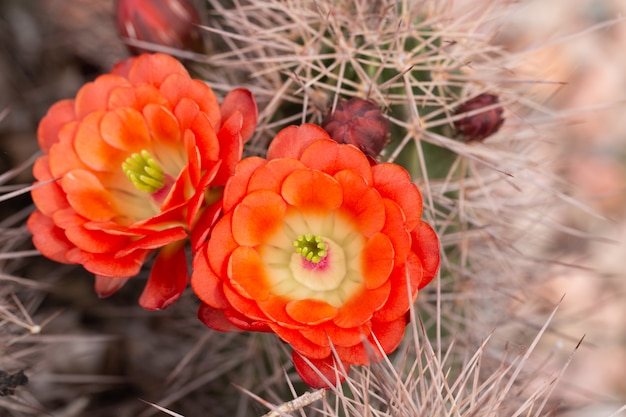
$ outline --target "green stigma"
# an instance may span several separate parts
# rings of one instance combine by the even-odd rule
[[[319,263],[328,253],[328,246],[320,236],[315,236],[311,234],[307,234],[305,235],[300,235],[296,240],[292,241],[295,248],[295,252],[299,254],[308,261],[315,263]]]
[[[147,150],[143,150],[139,153],[134,153],[122,163],[122,170],[131,181],[137,189],[150,193],[154,193],[162,188],[165,182],[165,176],[163,171]]]

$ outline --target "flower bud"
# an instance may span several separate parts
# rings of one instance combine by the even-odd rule
[[[503,109],[499,104],[499,100],[497,96],[492,94],[483,93],[465,102],[456,110],[455,115],[462,115],[467,113],[474,112],[484,108],[491,107],[485,111],[466,116],[454,122],[457,133],[463,137],[467,142],[476,141],[482,141],[489,136],[497,132],[504,122],[503,113]]]
[[[202,52],[204,48],[202,37],[198,26],[201,22],[199,13],[191,1],[187,0],[117,0],[116,7],[116,16],[118,28],[121,36],[125,38],[157,44],[173,48]],[[147,51],[129,45],[130,53],[139,54]]]
[[[366,100],[358,98],[353,98],[349,100],[342,100],[338,103],[334,112],[328,114],[322,122],[321,126],[333,139],[339,143],[351,144],[357,147],[371,158],[375,158],[382,150],[387,143],[389,138],[389,120],[384,117],[377,104],[372,100]]]

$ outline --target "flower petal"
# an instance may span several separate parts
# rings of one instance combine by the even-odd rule
[[[239,88],[231,91],[227,94],[222,103],[220,108],[222,120],[227,120],[230,116],[236,112],[240,113],[242,117],[241,135],[244,143],[252,137],[257,124],[258,112],[256,102],[253,95],[246,89]]]
[[[146,251],[136,251],[124,257],[119,257],[109,254],[96,254],[82,251],[76,247],[67,252],[66,256],[70,263],[81,264],[90,272],[97,275],[102,275],[112,277],[131,277],[138,274],[148,252]]]
[[[297,330],[285,328],[284,326],[278,326],[271,322],[269,322],[271,329],[284,341],[290,344],[293,348],[295,350],[301,354],[307,356],[308,358],[319,359],[325,358],[331,354],[331,348],[326,346],[320,346],[311,342],[302,336],[300,332]]]
[[[124,236],[114,235],[98,230],[89,230],[83,227],[83,225],[75,225],[65,229],[65,234],[69,241],[79,248],[83,250],[95,253],[117,252],[124,244],[128,242],[128,238]]]
[[[57,211],[69,207],[65,194],[58,181],[55,181],[47,184],[35,183],[36,188],[31,190],[31,196],[35,204],[40,211],[46,215],[51,216]],[[37,159],[33,168],[33,173],[36,178],[41,181],[48,181],[53,179],[49,170],[48,160],[48,156],[44,156]]]
[[[128,157],[128,153],[114,147],[110,145],[102,138],[100,128],[105,113],[92,113],[86,117],[79,125],[74,140],[74,147],[81,161],[91,169],[97,171],[121,170],[121,163]]]
[[[343,193],[341,187],[335,179],[328,175],[322,172],[313,170],[299,170],[292,173],[285,178],[281,188],[281,194],[287,203],[294,206],[304,212],[316,212],[326,213],[334,210],[341,206],[343,198]]]
[[[245,246],[240,246],[234,250],[230,258],[229,265],[229,277],[231,286],[241,295],[245,297],[260,301],[268,298],[270,290],[269,281],[267,278],[264,265],[258,253],[252,248]]]
[[[219,142],[219,157],[222,162],[220,169],[216,177],[215,185],[223,185],[234,174],[237,163],[241,160],[243,149],[243,141],[240,133],[243,121],[241,114],[237,112],[224,121],[217,135]]]
[[[131,108],[124,108],[108,112],[102,117],[100,124],[100,132],[104,141],[109,145],[115,148],[129,153],[148,148],[150,141],[150,134],[144,118],[142,114],[136,110]]]
[[[109,191],[104,187],[93,173],[85,170],[76,170],[67,174],[61,181],[62,188],[66,192],[68,200],[77,213],[91,220],[100,221],[109,220],[117,215],[117,211],[112,203],[113,199]]]
[[[182,75],[188,78],[188,73],[182,64],[174,58],[168,55],[160,53],[144,54],[137,57],[131,64],[126,74],[126,68],[123,69],[114,67],[113,72],[117,73],[121,72],[131,83],[136,84],[146,83],[154,85],[158,88],[167,78],[173,75]]]
[[[201,301],[209,307],[217,309],[227,309],[230,305],[224,294],[223,288],[223,284],[219,276],[215,274],[209,264],[206,254],[206,248],[202,247],[196,254],[193,261],[193,272],[191,278],[191,285],[195,293]]]
[[[343,328],[357,327],[363,324],[373,316],[374,312],[383,306],[388,298],[391,291],[391,286],[389,280],[381,286],[372,290],[363,290],[356,293],[347,301],[341,307],[337,315],[333,320],[336,325]]]
[[[372,362],[377,362],[381,360],[384,353],[389,353],[397,348],[403,337],[406,325],[406,321],[403,316],[393,322],[385,323],[372,322],[372,332],[365,343],[347,347],[337,346],[336,351],[339,357],[343,360],[351,364],[360,365],[366,365]],[[379,349],[378,344],[374,341],[374,337],[377,339],[383,352]]]
[[[273,191],[279,194],[283,182],[286,177],[297,170],[301,170],[306,168],[302,163],[294,159],[288,158],[280,158],[282,159],[269,160],[265,165],[257,167],[249,178],[249,182],[246,190],[249,192],[262,189]]]
[[[420,191],[411,181],[410,175],[405,169],[398,165],[390,163],[382,163],[374,166],[372,169],[374,176],[374,185],[383,198],[388,198],[395,202],[401,207],[403,212],[406,217],[405,222],[406,228],[410,230],[414,229],[418,224],[420,220],[422,212],[422,197]]]
[[[323,301],[308,299],[304,299],[302,300],[296,300],[289,302],[286,306],[286,311],[289,316],[299,322],[309,325],[316,325],[332,319],[337,313],[337,309],[334,307]]]
[[[139,303],[145,310],[160,310],[167,307],[177,300],[185,289],[188,283],[188,273],[184,242],[177,242],[166,246],[162,248],[156,258],[147,283],[139,299]]]
[[[344,381],[349,371],[349,365],[345,363],[341,363],[341,370],[337,365],[336,360],[330,355],[325,358],[319,359],[308,358],[308,363],[297,351],[292,351],[292,358],[296,370],[303,382],[315,389],[331,389],[338,385]]]
[[[237,331],[241,331],[241,329],[230,322],[226,317],[223,310],[216,309],[202,302],[198,310],[197,315],[198,319],[204,323],[205,325],[214,330],[226,332]]]
[[[108,109],[108,102],[110,93],[119,86],[128,85],[128,81],[120,76],[110,74],[106,74],[98,77],[92,82],[85,84],[77,93],[75,101],[75,107],[76,119],[80,120],[92,113],[100,111],[104,111]]]
[[[164,246],[169,245],[175,242],[183,240],[187,237],[187,232],[183,227],[178,226],[162,230],[155,233],[150,233],[143,237],[134,241],[130,244],[126,245],[123,250],[118,251],[118,256],[125,256],[137,250],[148,250],[157,249]]]
[[[373,318],[380,322],[387,322],[395,320],[405,315],[409,309],[411,304],[417,295],[417,287],[421,281],[422,273],[421,265],[414,254],[410,254],[409,259],[405,265],[395,268],[390,275],[390,282],[393,289],[390,294],[384,306],[374,313]]]
[[[301,334],[312,342],[322,346],[329,346],[331,342],[335,346],[352,346],[362,342],[366,337],[369,332],[368,328],[363,326],[351,328],[343,328],[337,327],[333,322],[327,322],[320,325],[308,327],[300,330]]]
[[[119,277],[111,277],[99,275],[95,275],[94,289],[97,295],[101,298],[106,298],[112,295],[120,289],[127,282],[129,278]]]
[[[417,227],[411,232],[412,244],[412,250],[420,260],[423,268],[423,277],[418,289],[422,288],[430,282],[436,275],[439,267],[440,259],[440,246],[438,237],[432,227],[421,220]]]
[[[232,230],[233,237],[238,244],[248,246],[254,246],[262,243],[275,233],[282,226],[284,217],[286,210],[286,205],[283,199],[278,195],[270,191],[263,190],[259,190],[245,196],[243,200],[233,209]]]
[[[365,280],[365,288],[370,289],[377,288],[384,284],[388,279],[394,265],[394,250],[390,240],[387,236],[381,233],[375,233],[366,243],[361,254],[361,272]]]
[[[53,222],[51,218],[37,210],[32,213],[27,222],[27,227],[29,231],[33,236],[33,244],[42,254],[48,258],[60,263],[69,263],[66,255],[68,251],[75,247],[66,237],[63,230],[56,226]]]
[[[64,125],[77,119],[74,110],[74,100],[63,100],[52,105],[39,124],[37,132],[38,142],[40,147],[45,154],[48,153],[53,144],[58,143],[58,134]]]
[[[288,158],[300,159],[301,154],[307,146],[317,140],[324,139],[334,143],[328,134],[320,127],[313,124],[306,123],[300,126],[289,126],[279,131],[270,144],[268,148],[267,159]]]
[[[367,184],[364,179],[351,170],[345,170],[333,175],[343,189],[343,195],[342,208],[351,214],[354,226],[357,230],[366,237],[370,237],[375,233],[380,231],[385,223],[385,212],[383,200],[380,196],[377,191]]]
[[[173,113],[163,106],[155,104],[147,104],[143,109],[142,113],[145,118],[146,125],[150,134],[150,139],[157,144],[167,147],[171,152],[181,148],[181,131],[179,123]]]
[[[167,99],[172,107],[176,107],[183,98],[188,99],[196,103],[199,110],[207,116],[214,130],[218,130],[221,123],[221,116],[219,104],[216,96],[212,89],[202,81],[190,79],[187,75],[174,74],[167,77],[165,81],[160,87],[160,91]]]
[[[364,153],[357,148],[351,145],[339,144],[333,141],[315,141],[308,146],[302,153],[300,159],[305,165],[313,169],[319,170],[333,176],[338,172],[344,170],[349,170],[354,172],[365,180],[367,184],[372,184],[372,169],[368,160]]]
[[[246,194],[250,177],[258,168],[266,164],[266,160],[259,157],[248,157],[239,162],[232,177],[228,181],[225,186],[223,201],[223,210],[226,212],[230,211]]]

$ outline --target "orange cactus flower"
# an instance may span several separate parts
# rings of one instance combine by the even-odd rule
[[[162,54],[147,54],[118,63],[111,72],[82,87],[74,99],[63,100],[52,106],[39,125],[38,138],[43,154],[35,163],[33,172],[39,186],[31,192],[37,208],[27,222],[34,244],[43,255],[58,262],[80,264],[96,275],[95,288],[100,297],[116,292],[130,277],[136,276],[150,253],[160,249],[139,303],[146,309],[163,309],[177,299],[188,284],[188,272],[184,245],[195,224],[210,225],[219,206],[220,191],[242,156],[243,143],[250,138],[256,126],[257,110],[253,97],[247,90],[237,89],[228,94],[220,106],[214,92],[203,82],[191,79],[184,67],[175,58]],[[203,237],[191,234],[195,240]]]
[[[407,322],[407,313],[419,290],[433,279],[439,266],[439,241],[433,229],[421,219],[422,197],[406,170],[395,164],[385,163],[371,165],[366,155],[354,146],[333,141],[326,132],[316,125],[306,124],[299,127],[292,126],[280,131],[270,145],[267,159],[253,157],[242,160],[225,186],[223,198],[223,215],[216,223],[208,239],[195,254],[191,281],[192,287],[203,303],[198,312],[199,318],[211,328],[224,331],[241,329],[273,332],[293,347],[293,358],[296,369],[304,381],[314,387],[327,387],[340,381],[337,366],[362,365],[381,358],[381,352],[373,353],[379,344],[385,354],[393,351],[401,341]],[[333,348],[341,362],[336,364]]]

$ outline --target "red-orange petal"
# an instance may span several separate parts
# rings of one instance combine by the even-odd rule
[[[222,120],[226,120],[237,111],[241,114],[243,121],[241,128],[241,135],[244,143],[252,137],[256,128],[258,113],[256,102],[251,92],[245,89],[239,88],[231,91],[227,94],[222,103],[220,108]]]
[[[301,333],[297,330],[289,329],[271,322],[269,322],[271,329],[284,341],[290,344],[293,348],[293,349],[310,358],[319,359],[326,357],[331,354],[331,349],[327,346],[320,346],[315,344],[303,337]]]
[[[176,107],[182,99],[187,99],[196,103],[199,110],[207,115],[214,130],[218,131],[221,121],[221,116],[219,104],[217,98],[212,90],[204,83],[198,80],[193,80],[186,76],[175,74],[168,77],[160,88],[161,93],[167,98],[172,107]]]
[[[131,64],[125,76],[134,84],[138,84],[145,83],[154,85],[158,88],[169,77],[176,74],[189,77],[188,73],[182,64],[174,58],[168,55],[161,53],[156,53],[152,54],[144,54],[137,57]],[[113,72],[121,71],[115,68]]]
[[[404,316],[409,309],[412,302],[415,298],[417,294],[417,287],[421,280],[421,265],[413,253],[409,258],[413,257],[417,261],[417,265],[413,264],[409,261],[404,265],[396,267],[390,276],[390,281],[392,290],[384,306],[374,313],[373,319],[382,322],[387,322],[395,320],[402,316]]]
[[[301,154],[308,145],[317,140],[326,140],[334,143],[328,134],[320,127],[311,123],[306,123],[299,126],[289,126],[279,131],[270,144],[268,148],[267,155],[268,159],[285,158],[289,158],[300,159]]]
[[[169,148],[173,151],[180,148],[182,144],[182,138],[180,126],[174,114],[166,108],[160,105],[152,104],[148,104],[143,109],[142,113],[145,118],[145,122],[149,130],[152,143],[162,145]],[[138,150],[143,148],[134,148]]]
[[[118,256],[125,256],[137,250],[148,250],[157,249],[173,243],[179,241],[186,239],[187,235],[187,231],[181,226],[177,226],[161,230],[147,235],[134,241],[118,252]]]
[[[298,170],[287,176],[283,182],[281,189],[281,194],[287,203],[296,207],[301,211],[306,212],[328,213],[340,207],[343,200],[343,192],[341,187],[337,181],[332,177],[322,172],[313,170]]]
[[[388,354],[394,351],[399,345],[404,335],[406,327],[406,320],[405,316],[402,316],[392,322],[384,322],[372,321],[372,334],[378,341],[383,351]]]
[[[228,308],[230,305],[224,294],[222,280],[218,277],[210,266],[206,254],[206,247],[201,247],[195,254],[193,261],[193,265],[191,279],[191,285],[194,292],[202,302],[213,308],[222,310]]]
[[[417,227],[411,232],[412,244],[412,250],[417,255],[421,262],[423,270],[423,277],[418,289],[422,288],[430,282],[436,275],[439,267],[440,259],[440,247],[439,240],[435,232],[430,225],[421,220]]]
[[[237,331],[241,331],[241,329],[230,322],[226,317],[223,310],[216,309],[202,302],[198,309],[197,314],[198,319],[210,328],[214,330],[226,332]]]
[[[338,385],[344,381],[349,371],[349,365],[344,363],[339,367],[332,355],[319,359],[308,358],[305,360],[297,351],[292,351],[292,358],[296,370],[303,382],[315,389],[331,389]]]
[[[338,172],[344,170],[349,170],[353,171],[364,179],[367,184],[372,184],[372,170],[369,162],[364,153],[357,148],[351,145],[339,144],[333,141],[315,141],[308,146],[302,153],[300,159],[305,165],[313,169],[322,171],[332,176]]]
[[[125,257],[116,257],[110,254],[96,254],[82,251],[76,247],[67,252],[66,257],[71,263],[81,264],[89,271],[94,274],[115,277],[131,277],[138,274],[144,262],[145,258],[148,253],[147,251],[137,251]]]
[[[52,145],[58,142],[58,135],[62,127],[66,124],[77,119],[74,110],[74,100],[62,100],[52,105],[39,124],[37,132],[38,142],[40,147],[44,154],[48,153]]]
[[[387,354],[395,350],[401,341],[404,334],[406,323],[404,316],[394,321],[387,323],[372,322],[372,332],[365,343],[347,347],[337,346],[336,349],[337,355],[345,362],[356,365],[366,365],[371,363],[380,361],[382,358],[382,353],[373,337],[375,336],[383,352]]]
[[[230,256],[229,267],[229,273],[230,285],[242,296],[256,300],[266,300],[269,295],[270,289],[263,262],[257,252],[253,249],[247,246],[240,246],[235,249]]]
[[[100,124],[100,131],[102,139],[109,145],[119,150],[127,152],[135,152],[144,149],[149,149],[150,139],[150,135],[154,133],[148,130],[144,117],[139,111],[131,108],[125,108],[107,112],[102,118]],[[80,144],[82,148],[86,144]],[[95,137],[91,140],[97,140]],[[119,170],[119,167],[114,168]]]
[[[263,189],[280,193],[282,183],[287,176],[293,172],[307,168],[301,163],[295,159],[287,158],[279,158],[281,159],[270,160],[264,165],[257,168],[250,177],[247,188],[248,192]]]
[[[65,229],[65,234],[69,241],[79,248],[83,250],[95,253],[101,253],[114,252],[120,249],[124,244],[128,242],[128,238],[124,236],[109,234],[103,231],[95,230],[89,230],[80,225],[76,225]]]
[[[316,325],[330,320],[337,315],[337,308],[334,307],[323,301],[308,299],[303,299],[288,302],[285,308],[288,315],[295,320],[306,325]]]
[[[242,198],[246,195],[249,182],[251,175],[259,168],[267,163],[267,160],[259,157],[248,157],[239,162],[232,177],[226,183],[223,195],[223,208],[224,212],[230,211],[234,206],[240,202]]]
[[[329,346],[331,342],[335,346],[352,346],[361,342],[369,332],[366,327],[343,328],[337,327],[333,322],[328,322],[315,326],[310,326],[300,330],[301,334],[312,342],[322,346]],[[367,329],[367,333],[363,332]]]
[[[215,180],[215,185],[224,185],[229,178],[234,174],[237,163],[241,160],[243,152],[243,143],[241,135],[241,129],[243,121],[242,115],[236,112],[227,119],[223,121],[221,128],[217,134],[219,145],[219,157],[222,163]]]
[[[394,250],[390,240],[387,236],[381,233],[375,233],[366,243],[361,253],[361,268],[362,274],[365,279],[365,288],[370,289],[377,288],[387,282],[394,265]]]
[[[76,152],[74,146],[74,140],[79,124],[78,122],[70,122],[64,126],[59,133],[59,142],[52,146],[48,155],[49,159],[49,167],[52,177],[59,178],[71,170],[87,168]]]
[[[104,298],[108,297],[112,295],[116,292],[127,282],[129,278],[119,277],[111,277],[99,275],[95,275],[94,290],[100,298]]]
[[[97,112],[88,115],[79,125],[74,140],[74,147],[78,156],[83,163],[93,170],[98,171],[105,171],[120,170],[122,162],[128,157],[128,153],[115,148],[110,145],[102,138],[100,129],[102,120],[105,113]]]
[[[44,214],[51,216],[57,211],[69,207],[65,194],[58,181],[54,181],[47,184],[33,184],[37,187],[31,190],[31,196],[37,207]],[[44,156],[37,159],[33,168],[33,173],[36,178],[41,181],[47,181],[53,178],[49,170],[48,160],[48,156]]]
[[[266,300],[258,302],[258,306],[261,310],[269,319],[271,321],[280,326],[291,329],[300,329],[304,326],[290,317],[286,310],[286,306],[291,300],[281,296],[271,296]]]
[[[232,211],[224,215],[214,226],[206,247],[206,254],[211,268],[219,277],[226,277],[228,272],[228,259],[233,250],[240,245],[233,239],[231,226],[232,222]]]
[[[60,263],[70,263],[66,256],[68,251],[75,247],[65,236],[64,231],[56,226],[53,222],[51,218],[36,210],[30,216],[27,222],[27,228],[33,236],[33,244],[42,254],[48,258]]]
[[[400,265],[404,263],[411,248],[411,238],[409,233],[406,229],[404,223],[405,217],[400,207],[393,201],[387,198],[383,199],[385,210],[385,223],[381,232],[389,238],[393,246],[395,257],[394,262],[396,265]]]
[[[339,327],[348,328],[360,326],[370,319],[371,319],[375,311],[381,308],[385,303],[389,296],[391,290],[391,286],[389,280],[381,286],[372,290],[363,290],[356,293],[347,301],[341,306],[337,315],[332,321]]]
[[[104,187],[93,173],[85,170],[76,170],[67,174],[61,181],[62,188],[66,193],[69,202],[76,212],[88,219],[96,221],[105,221],[115,217],[118,213],[116,209],[111,203],[113,199],[109,191]]]
[[[351,170],[345,170],[339,172],[334,176],[343,189],[343,201],[341,207],[351,215],[354,226],[360,233],[366,237],[370,237],[375,233],[380,231],[385,223],[385,210],[383,200],[375,189],[366,183],[364,179]]]
[[[139,299],[139,303],[145,310],[160,310],[166,308],[178,299],[187,286],[188,282],[188,273],[184,242],[179,242],[163,247],[159,252],[152,267],[148,281]]]
[[[108,110],[108,102],[110,93],[119,86],[128,85],[128,81],[121,77],[111,74],[105,74],[96,78],[94,82],[87,83],[78,91],[75,100],[75,111],[77,120],[81,120],[90,114],[95,112]]]
[[[286,210],[286,205],[283,199],[278,195],[270,191],[263,190],[259,190],[246,195],[233,211],[232,228],[233,239],[241,245],[254,246],[263,243],[281,227]]]
[[[401,207],[404,214],[406,216],[405,223],[407,229],[411,230],[416,227],[420,220],[422,212],[422,197],[420,192],[416,186],[412,183],[409,173],[399,165],[391,163],[382,163],[371,167],[374,175],[374,186],[378,190],[382,197],[391,199]]]

